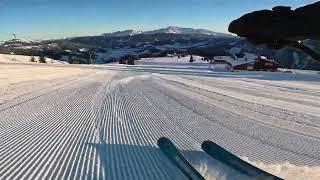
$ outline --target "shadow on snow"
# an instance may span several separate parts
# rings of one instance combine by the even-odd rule
[[[100,144],[88,143],[96,149],[102,165],[104,167],[100,167],[104,172],[106,179],[119,179],[123,180],[128,179],[187,179],[162,153],[159,148],[148,146],[129,145],[121,144]],[[199,172],[207,179],[249,179],[243,175],[213,159],[204,152],[200,151],[181,151],[184,155]]]

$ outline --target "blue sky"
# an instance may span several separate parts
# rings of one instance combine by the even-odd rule
[[[121,30],[131,29],[142,30],[150,30],[165,27],[172,25],[185,27],[202,28],[208,29],[219,32],[226,32],[229,22],[245,13],[262,9],[270,9],[275,6],[280,5],[289,5],[293,7],[298,7],[317,1],[315,0],[0,0],[0,40],[9,39],[10,37],[7,33],[16,33],[18,37],[33,39],[44,39],[86,35],[94,35]]]

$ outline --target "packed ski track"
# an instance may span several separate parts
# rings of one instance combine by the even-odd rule
[[[208,140],[213,141],[231,152],[269,172],[284,178],[294,179],[305,172],[311,179],[319,176],[309,176],[320,168],[320,75],[309,75],[313,77],[301,80],[299,74],[292,74],[264,72],[227,72],[219,73],[184,70],[175,71],[169,68],[140,66],[132,67],[113,65],[89,66],[90,71],[72,78],[65,78],[42,80],[38,83],[60,80],[59,83],[53,83],[49,86],[43,86],[40,90],[24,93],[14,98],[8,99],[0,105],[0,179],[169,179],[187,179],[166,157],[156,145],[159,137],[168,137],[174,142],[182,153],[201,174],[208,179],[248,179],[213,159],[201,150],[201,142]],[[288,167],[272,169],[267,166],[288,164],[298,169],[300,173],[288,171]],[[88,69],[85,65],[76,68]],[[36,85],[37,80],[30,81],[29,82]],[[60,68],[67,65],[58,65]]]

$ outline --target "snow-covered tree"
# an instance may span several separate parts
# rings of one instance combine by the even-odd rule
[[[48,63],[46,61],[46,57],[42,56],[40,56],[39,59],[39,63]]]
[[[192,56],[191,54],[189,62],[194,62],[193,54]]]
[[[30,59],[30,62],[36,62],[35,59],[35,57],[33,55]]]

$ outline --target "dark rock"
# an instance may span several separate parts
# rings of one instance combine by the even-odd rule
[[[317,20],[320,19],[320,2],[319,2],[293,10],[289,7],[279,6],[272,9],[274,10],[265,10],[257,11],[250,13],[246,14],[238,19],[230,23],[229,27],[229,31],[238,35],[238,36],[245,37],[253,39],[269,39],[267,40],[274,39],[299,40],[310,39],[320,39],[320,25]]]

